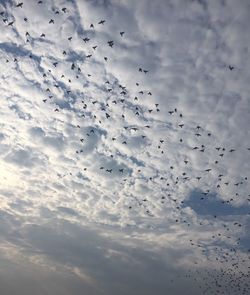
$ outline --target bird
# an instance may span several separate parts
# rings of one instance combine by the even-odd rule
[[[114,44],[114,41],[109,41],[107,42],[110,47],[112,48]]]
[[[120,36],[121,34],[122,38],[125,32],[120,32]]]
[[[23,2],[21,2],[17,4],[16,7],[18,7],[22,8],[23,4]]]
[[[103,24],[107,21],[104,20],[102,20],[97,23],[100,24],[105,25]]]

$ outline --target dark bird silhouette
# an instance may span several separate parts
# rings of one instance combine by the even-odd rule
[[[17,4],[16,7],[18,7],[22,8],[23,4],[23,2],[21,2]]]
[[[105,25],[103,24],[107,21],[104,20],[102,20],[97,23],[100,24]]]
[[[107,42],[110,47],[112,48],[114,44],[114,41],[109,41]]]

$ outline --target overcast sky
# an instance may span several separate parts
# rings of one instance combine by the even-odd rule
[[[1,0],[0,6],[0,294],[34,295],[121,294],[152,295],[249,294],[250,258],[250,138],[249,134],[250,118],[250,0],[42,0],[25,0],[21,1]]]

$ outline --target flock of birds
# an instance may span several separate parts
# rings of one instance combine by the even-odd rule
[[[225,179],[223,174],[218,174],[214,181],[215,185],[211,188],[202,189],[202,181],[214,172],[224,159],[230,159],[239,151],[235,148],[213,145],[206,145],[203,139],[207,138],[211,139],[214,135],[198,124],[191,129],[186,130],[185,133],[181,133],[189,123],[185,121],[185,114],[176,108],[168,110],[168,117],[166,121],[170,122],[170,126],[175,126],[172,131],[178,134],[182,134],[175,143],[181,150],[181,145],[185,144],[187,136],[192,136],[198,144],[189,147],[190,153],[206,154],[209,149],[213,156],[213,162],[196,176],[192,171],[192,161],[187,155],[183,161],[185,167],[180,175],[176,175],[175,171],[180,169],[174,165],[169,166],[166,173],[157,176],[153,175],[144,180],[149,186],[156,185],[164,188],[163,193],[158,197],[160,206],[167,203],[172,203],[178,217],[172,221],[190,228],[192,221],[184,214],[186,201],[177,197],[177,188],[181,185],[191,183],[200,190],[200,197],[197,202],[205,202],[216,191],[219,195],[221,190],[229,186],[235,188],[235,195],[223,200],[217,200],[226,206],[232,204],[241,197],[240,188],[249,181],[246,174],[235,180]],[[111,120],[116,120],[117,115],[124,124],[119,132],[121,136],[110,136],[109,141],[109,146],[118,143],[129,148],[131,132],[138,135],[146,147],[150,136],[148,132],[155,128],[150,117],[161,112],[160,103],[155,103],[148,109],[142,102],[153,95],[152,90],[145,90],[138,81],[135,84],[138,94],[131,98],[129,89],[117,81],[106,80],[101,87],[108,97],[106,101],[89,98],[82,98],[77,113],[81,121],[75,127],[81,129],[85,119],[91,118],[93,125],[88,128],[88,132],[78,140],[82,146],[92,137],[96,136],[105,123]],[[250,263],[250,248],[242,258],[241,252],[244,250],[239,237],[236,242],[234,247],[228,248],[224,243],[222,246],[222,238],[233,239],[235,229],[245,226],[239,221],[223,222],[222,231],[212,234],[211,238],[214,244],[219,239],[218,245],[210,244],[211,248],[201,242],[195,241],[195,237],[189,241],[191,247],[201,250],[202,255],[208,259],[220,264],[220,270],[215,272],[207,270],[203,282],[198,282],[203,289],[203,294],[250,294],[250,286],[248,282],[250,275],[250,267],[242,267]],[[62,112],[63,106],[56,103],[54,89],[59,89],[63,91],[66,101],[75,91],[69,87],[74,80],[67,78],[67,73],[61,73],[61,80],[55,83],[49,80],[53,71],[63,61],[54,59],[51,63],[51,68],[46,72],[42,72],[45,87],[44,92],[47,96],[43,100],[43,104],[50,104],[56,114]],[[130,182],[132,178],[141,176],[145,167],[141,166],[133,173],[126,171],[126,166],[116,168],[102,165],[98,169],[111,177],[117,173],[121,175],[123,184]],[[149,218],[154,218],[154,206],[146,195],[141,198],[131,196],[132,201],[128,203],[127,210],[136,212],[137,208],[143,208],[144,215]],[[151,153],[155,152],[159,158],[172,157],[168,153],[168,139],[160,138],[158,142],[152,143],[151,148]],[[78,60],[73,60],[68,70],[73,73],[76,80],[83,79],[82,69]],[[0,14],[4,25],[12,28],[16,25],[14,19],[3,10]],[[126,110],[132,110],[134,117],[138,118],[139,125],[130,124],[126,117]],[[91,53],[85,54],[84,61],[91,60],[98,49],[98,45],[93,44]],[[69,14],[70,10],[66,6],[54,10],[55,15]],[[88,30],[95,30],[96,26],[106,26],[106,20],[102,19],[97,24],[91,23]],[[141,75],[150,75],[150,71],[139,65],[136,71]],[[114,40],[107,40],[107,45],[111,50],[115,50],[116,44]],[[14,5],[13,9],[25,9],[25,5],[22,1]],[[82,41],[86,44],[90,44],[93,40],[88,36],[83,36]],[[84,147],[75,150],[76,157],[80,157],[84,151]],[[28,30],[25,35],[26,43],[31,42],[32,37]],[[48,25],[57,26],[55,19],[47,19]],[[126,38],[126,32],[119,31],[120,38]],[[66,49],[61,51],[63,57],[67,58],[68,54]],[[104,64],[109,62],[109,56],[103,56]],[[230,64],[226,70],[232,71],[236,68]],[[46,32],[41,32],[40,38],[46,39]],[[212,222],[221,218],[217,215],[213,215]],[[187,274],[187,277],[196,279],[196,275]],[[44,1],[39,0],[37,6],[44,5]],[[68,42],[72,42],[73,36],[67,36]],[[30,18],[24,17],[24,23],[28,23]],[[198,226],[203,226],[206,222],[200,221]],[[115,114],[114,107],[119,108],[119,112]],[[115,159],[116,155],[111,153],[110,158]],[[13,62],[18,63],[18,58],[14,57]],[[86,79],[91,78],[91,74],[86,74]],[[12,63],[9,57],[5,63]],[[250,193],[246,199],[250,203]],[[90,168],[86,167],[82,170],[85,172]],[[32,52],[28,57],[33,58]],[[47,86],[49,81],[51,82],[51,86]],[[244,148],[250,152],[249,147]],[[69,88],[65,87],[68,82]],[[213,254],[209,255],[210,250]]]

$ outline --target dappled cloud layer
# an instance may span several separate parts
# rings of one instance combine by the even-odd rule
[[[250,193],[249,176],[250,140],[249,134],[250,116],[250,76],[249,47],[250,1],[183,1],[62,0],[27,1],[0,1],[0,77],[1,97],[0,122],[0,261],[4,268],[0,270],[1,294],[80,294],[166,294],[166,290],[174,294],[249,294],[249,262],[250,248],[249,235]]]

